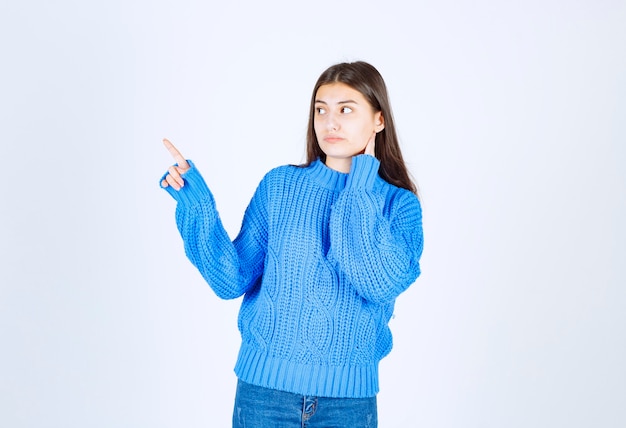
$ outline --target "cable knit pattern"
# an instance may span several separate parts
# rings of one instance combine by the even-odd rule
[[[420,273],[419,261],[423,246],[421,207],[417,197],[410,192],[387,183],[378,176],[379,161],[368,154],[354,157],[349,175],[327,168],[319,159],[308,167],[283,166],[270,171],[260,183],[245,213],[241,230],[232,243],[220,221],[212,194],[194,165],[184,174],[185,186],[178,192],[170,187],[165,189],[177,200],[176,222],[184,242],[186,254],[218,296],[227,299],[244,295],[238,322],[243,341],[234,371],[241,380],[257,385],[307,395],[334,397],[372,397],[378,392],[378,362],[391,351],[392,337],[388,326],[396,297],[416,280]]]

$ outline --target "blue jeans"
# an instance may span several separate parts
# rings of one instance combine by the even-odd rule
[[[305,396],[256,386],[240,381],[238,381],[233,418],[233,428],[371,428],[377,428],[377,410],[376,397],[366,398],[336,398]]]

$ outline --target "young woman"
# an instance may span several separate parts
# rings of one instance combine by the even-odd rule
[[[235,369],[238,381],[233,418],[233,427],[377,427],[378,363],[392,349],[392,337],[388,325],[396,297],[410,286],[420,274],[419,262],[423,245],[421,206],[401,155],[385,84],[377,69],[364,62],[334,64],[320,76],[312,93],[307,141],[307,163],[300,166],[284,166],[271,170],[260,183],[246,211],[238,237],[231,242],[220,221],[211,192],[191,161],[187,161],[169,141],[163,140],[177,164],[169,168],[160,183],[177,201],[176,220],[188,257],[219,297],[229,299],[243,296],[238,324],[243,339]]]

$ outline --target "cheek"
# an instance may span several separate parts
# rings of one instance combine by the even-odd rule
[[[316,137],[319,143],[320,139],[320,128],[318,124],[316,123],[314,123],[314,132]]]
[[[322,127],[322,121],[316,117],[313,122],[313,127],[315,131],[315,132],[317,135],[320,131]]]
[[[363,142],[364,140],[366,145],[372,134],[375,130],[375,128],[372,124],[372,123],[369,122],[364,124],[363,125],[361,129],[361,135]]]

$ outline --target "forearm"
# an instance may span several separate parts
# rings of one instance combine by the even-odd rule
[[[257,249],[250,245],[243,245],[246,254],[240,254],[224,228],[218,214],[213,196],[197,169],[190,162],[191,168],[183,176],[186,184],[178,191],[169,187],[165,189],[177,200],[176,219],[177,226],[183,240],[186,255],[202,276],[220,298],[229,299],[241,296],[254,281],[257,273],[248,269],[241,271],[242,264],[250,267],[250,263],[242,263],[242,257],[253,257]]]
[[[422,242],[421,210],[417,198],[407,192],[399,193],[396,201],[385,201],[385,196],[373,189],[374,183],[372,176],[377,170],[378,163],[366,158],[360,160],[353,169],[345,189],[333,207],[330,224],[331,240],[331,257],[337,263],[337,267],[349,280],[364,299],[381,303],[392,301],[403,291],[414,282],[420,273],[419,260],[422,250]]]

